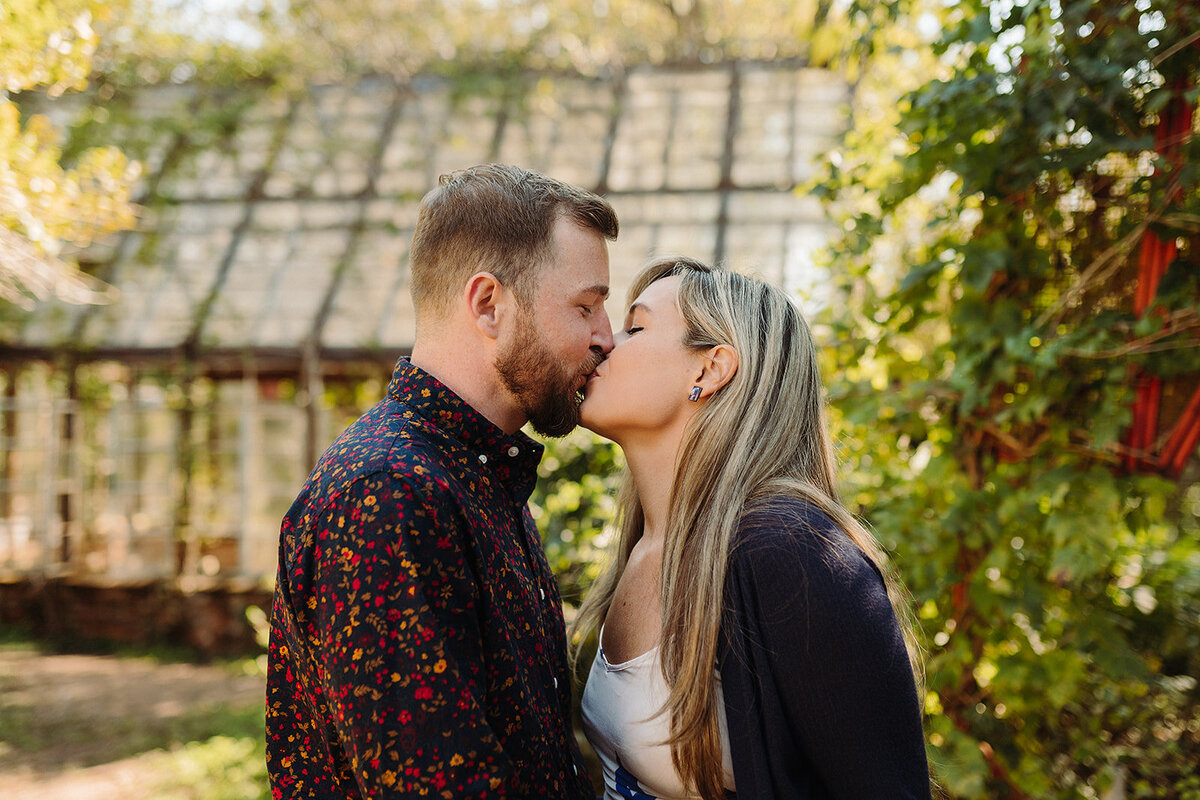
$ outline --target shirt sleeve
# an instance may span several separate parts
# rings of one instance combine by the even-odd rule
[[[433,482],[418,488],[398,476],[375,474],[358,479],[325,508],[314,526],[309,572],[314,578],[307,602],[312,609],[312,651],[325,659],[317,668],[331,717],[364,798],[409,797],[416,792],[444,798],[489,798],[505,796],[515,772],[486,719],[483,700],[486,688],[479,619],[479,593],[467,559],[463,527],[451,503],[440,502]]]
[[[737,795],[764,800],[790,798],[844,798],[848,800],[895,800],[931,797],[919,702],[905,645],[880,575],[833,521],[813,507],[797,503],[786,508],[754,513],[744,524],[729,565],[721,670]]]

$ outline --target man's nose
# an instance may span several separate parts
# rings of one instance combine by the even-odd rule
[[[606,355],[614,348],[614,341],[610,321],[606,311],[602,307],[600,314],[597,315],[597,323],[592,332],[592,349],[598,348]]]

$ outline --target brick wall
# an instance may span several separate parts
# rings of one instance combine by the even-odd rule
[[[29,579],[0,580],[0,623],[23,625],[38,637],[82,645],[102,643],[181,646],[203,657],[228,657],[258,653],[254,629],[247,618],[246,610],[254,605],[269,614],[272,592],[255,583],[228,581],[202,583],[165,580],[120,584],[85,582],[69,578]]]

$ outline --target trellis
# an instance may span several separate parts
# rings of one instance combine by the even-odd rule
[[[305,411],[270,396],[271,380],[209,381],[191,388],[191,398],[168,398],[162,382],[133,376],[101,404],[54,397],[46,388],[27,384],[25,393],[0,400],[3,461],[0,465],[0,572],[103,577],[111,581],[134,581],[177,576],[266,576],[274,570],[274,541],[270,534],[307,471],[303,443]],[[319,426],[329,440],[348,417],[322,412]],[[100,365],[111,373],[113,364]]]

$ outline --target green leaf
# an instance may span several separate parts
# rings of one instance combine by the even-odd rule
[[[901,293],[907,292],[919,285],[923,284],[931,277],[939,273],[945,267],[942,262],[934,260],[925,263],[911,269],[904,277],[900,285],[899,289]]]

